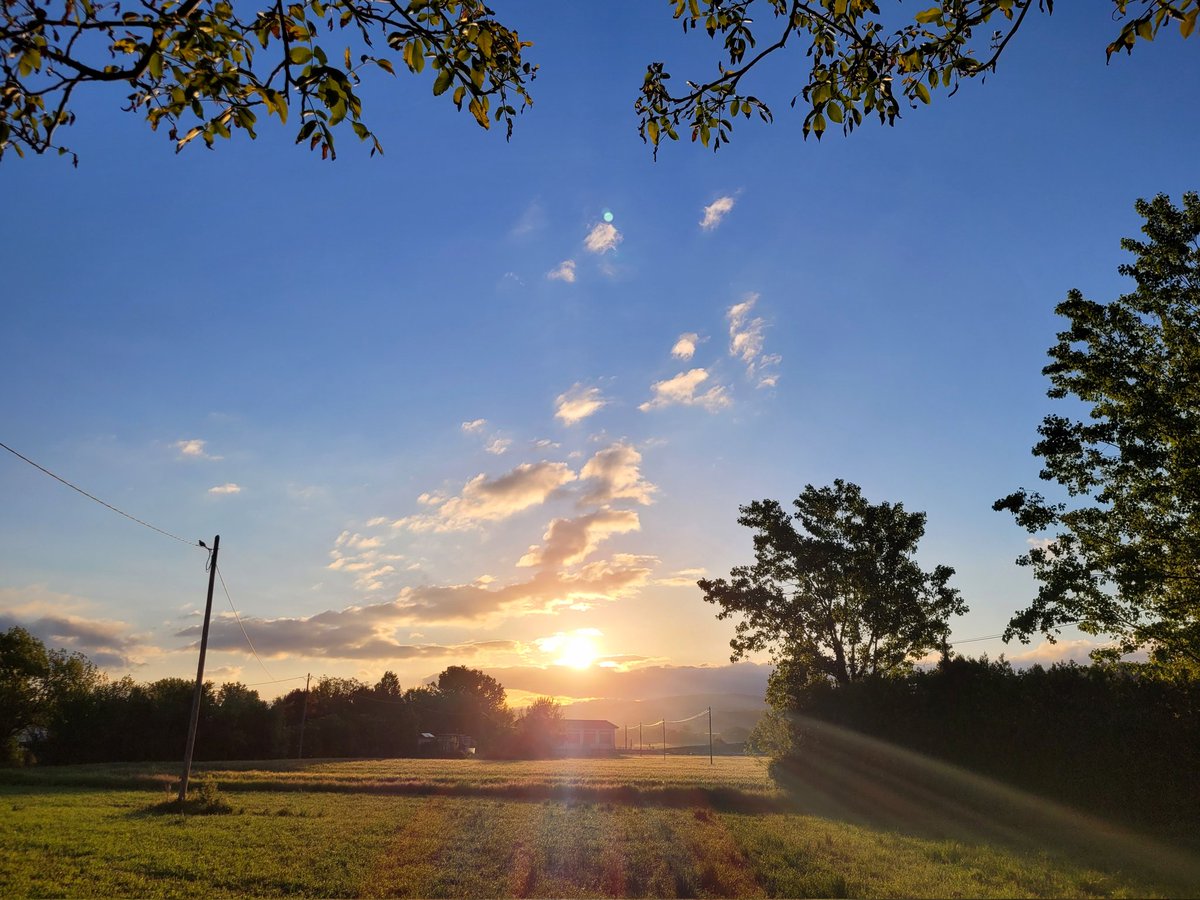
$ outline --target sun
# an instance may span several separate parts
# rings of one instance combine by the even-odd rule
[[[599,651],[594,640],[589,636],[582,634],[575,634],[565,637],[561,646],[561,656],[556,660],[556,664],[569,666],[578,669],[587,669],[599,655]]]

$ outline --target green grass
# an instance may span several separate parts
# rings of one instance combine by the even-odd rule
[[[0,772],[0,896],[419,896],[423,897],[556,896],[865,896],[1187,896],[1198,884],[1111,852],[1089,855],[1048,846],[942,837],[804,812],[803,797],[781,791],[753,758],[724,758],[711,768],[705,760],[647,758],[521,762],[406,760],[207,765],[232,813],[191,817],[151,812],[165,798],[174,767],[95,766]]]

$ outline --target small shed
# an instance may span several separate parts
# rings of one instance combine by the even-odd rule
[[[618,726],[606,720],[561,719],[555,748],[558,753],[565,755],[585,755],[614,753],[616,749],[616,733]]]

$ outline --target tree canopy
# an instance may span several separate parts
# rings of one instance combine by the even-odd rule
[[[809,484],[794,502],[795,514],[788,514],[776,500],[756,501],[740,508],[739,523],[754,530],[755,564],[731,569],[730,578],[698,581],[706,601],[719,606],[718,619],[737,617],[736,633],[731,642],[733,662],[755,651],[768,651],[792,684],[831,682],[846,684],[876,675],[907,671],[913,659],[943,645],[949,630],[948,617],[968,610],[957,590],[948,585],[955,570],[943,564],[926,573],[913,558],[925,527],[925,513],[907,513],[902,503],[869,503],[858,486],[840,479],[821,489]]]
[[[1074,400],[1086,406],[1086,418],[1049,414],[1042,423],[1033,453],[1044,461],[1041,478],[1064,488],[1072,501],[1050,503],[1038,493],[1022,489],[996,502],[994,509],[1010,511],[1032,535],[1050,534],[1017,561],[1031,568],[1040,585],[1034,602],[1011,619],[1006,636],[1026,640],[1037,631],[1053,636],[1063,624],[1076,622],[1084,632],[1117,638],[1116,654],[1147,646],[1160,661],[1182,658],[1200,662],[1200,401],[1200,194],[1186,193],[1179,209],[1164,195],[1136,202],[1147,240],[1124,239],[1120,244],[1136,258],[1118,268],[1136,287],[1108,304],[1088,300],[1076,289],[1055,309],[1070,322],[1049,352],[1050,398]]]
[[[345,124],[376,153],[383,147],[365,121],[357,87],[370,69],[394,76],[401,70],[431,78],[433,94],[446,96],[484,128],[501,121],[511,136],[515,116],[532,103],[530,88],[538,69],[524,53],[531,45],[480,0],[270,0],[246,6],[226,0],[142,0],[136,6],[117,0],[0,0],[0,151],[73,154],[58,139],[58,130],[73,123],[75,90],[98,83],[116,83],[128,91],[124,110],[144,116],[155,131],[161,125],[179,149],[199,138],[209,147],[240,129],[254,138],[262,114],[296,125],[296,141],[335,157],[334,127]],[[748,88],[754,68],[773,53],[802,51],[808,71],[796,84],[791,103],[805,109],[804,133],[820,137],[832,123],[849,133],[869,115],[891,125],[905,104],[930,103],[936,91],[954,92],[964,80],[991,72],[1032,9],[1052,13],[1054,0],[931,0],[925,9],[904,8],[898,0],[667,0],[686,33],[702,31],[722,45],[715,75],[672,92],[664,63],[650,62],[635,102],[639,133],[657,149],[660,141],[690,129],[691,140],[716,148],[728,140],[737,116],[771,121],[771,106]],[[1195,30],[1200,0],[1110,0],[1119,31],[1106,49],[1109,56],[1176,24],[1185,38]],[[770,42],[759,46],[764,29]]]

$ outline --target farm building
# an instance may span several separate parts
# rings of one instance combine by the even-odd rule
[[[418,735],[418,749],[422,755],[436,755],[447,756],[474,755],[476,751],[475,741],[471,736],[459,734],[435,734],[424,732]]]
[[[559,724],[556,748],[557,752],[566,755],[583,755],[613,753],[616,749],[615,736],[618,726],[605,720],[563,719]]]

